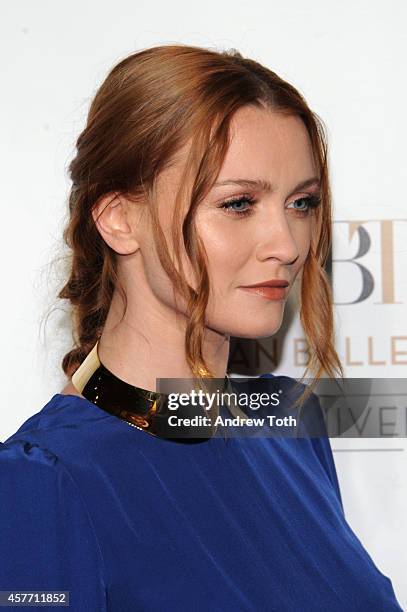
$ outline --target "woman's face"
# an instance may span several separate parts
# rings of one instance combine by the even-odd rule
[[[313,211],[307,198],[319,196],[318,182],[303,188],[297,185],[317,177],[308,132],[299,117],[285,117],[268,110],[246,105],[234,115],[231,125],[231,143],[216,183],[197,210],[195,220],[198,232],[204,243],[209,263],[208,270],[211,290],[206,315],[207,327],[221,334],[247,338],[269,337],[278,331],[281,325],[287,296],[297,275],[304,263],[310,247]],[[164,272],[152,246],[151,231],[147,217],[143,215],[138,237],[144,280],[155,299],[164,308],[175,308],[171,282]],[[174,198],[188,150],[179,155],[176,165],[163,171],[158,180],[158,201],[159,219],[166,237],[171,245],[170,230],[174,207]],[[283,299],[269,299],[261,294],[241,288],[273,279],[288,281]],[[185,253],[184,260],[190,286],[196,287],[194,273]],[[271,183],[271,190],[267,190],[259,181]]]

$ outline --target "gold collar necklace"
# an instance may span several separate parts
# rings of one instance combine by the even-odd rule
[[[107,369],[100,361],[97,350],[98,341],[85,359],[72,376],[72,383],[76,389],[84,397],[105,411],[125,421],[130,425],[154,436],[180,442],[202,442],[213,436],[216,431],[208,421],[200,417],[208,417],[208,413],[203,407],[189,404],[187,406],[179,405],[176,411],[168,409],[168,394],[150,391],[130,384],[120,379]],[[171,425],[170,415],[182,420],[197,417],[193,426],[189,425]],[[221,392],[228,393],[234,393],[229,377],[225,375]],[[228,407],[233,416],[248,417],[235,405],[233,410]]]

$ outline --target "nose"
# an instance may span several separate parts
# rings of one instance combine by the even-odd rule
[[[257,258],[261,261],[272,258],[276,259],[285,264],[294,264],[300,255],[297,242],[284,212],[276,213],[265,222],[262,220],[258,235],[257,254]]]

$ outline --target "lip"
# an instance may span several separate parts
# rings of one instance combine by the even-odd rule
[[[267,287],[287,287],[289,284],[289,282],[285,280],[273,279],[269,280],[266,280],[252,285],[241,287],[244,288],[248,288]]]
[[[262,297],[268,299],[268,300],[281,301],[285,300],[287,292],[288,291],[286,286],[278,286],[274,285],[270,286],[263,285],[261,286],[239,287],[244,291],[253,295]]]

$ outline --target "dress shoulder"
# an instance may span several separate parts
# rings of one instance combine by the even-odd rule
[[[322,409],[318,395],[312,392],[305,405],[305,410],[307,406],[311,409],[309,411],[310,417],[308,427],[309,427],[310,437],[309,439],[317,456],[329,479],[336,495],[342,511],[344,514],[344,508],[335,464],[331,445],[326,426]]]
[[[20,438],[0,442],[0,515],[2,535],[0,539],[0,590],[15,591],[29,590],[42,591],[69,591],[70,608],[75,611],[105,611],[106,607],[103,561],[98,541],[88,512],[78,487],[69,472],[54,453],[39,445]]]
[[[343,513],[344,510],[340,487],[335,464],[331,445],[324,419],[323,413],[318,395],[312,392],[305,403],[302,409],[303,419],[303,424],[308,435],[309,441],[333,488]],[[272,379],[274,386],[277,382],[289,395],[297,381],[292,377],[281,375],[274,375],[270,373],[264,373],[259,378]],[[300,382],[299,389],[293,396],[298,395],[305,389],[305,385]]]

